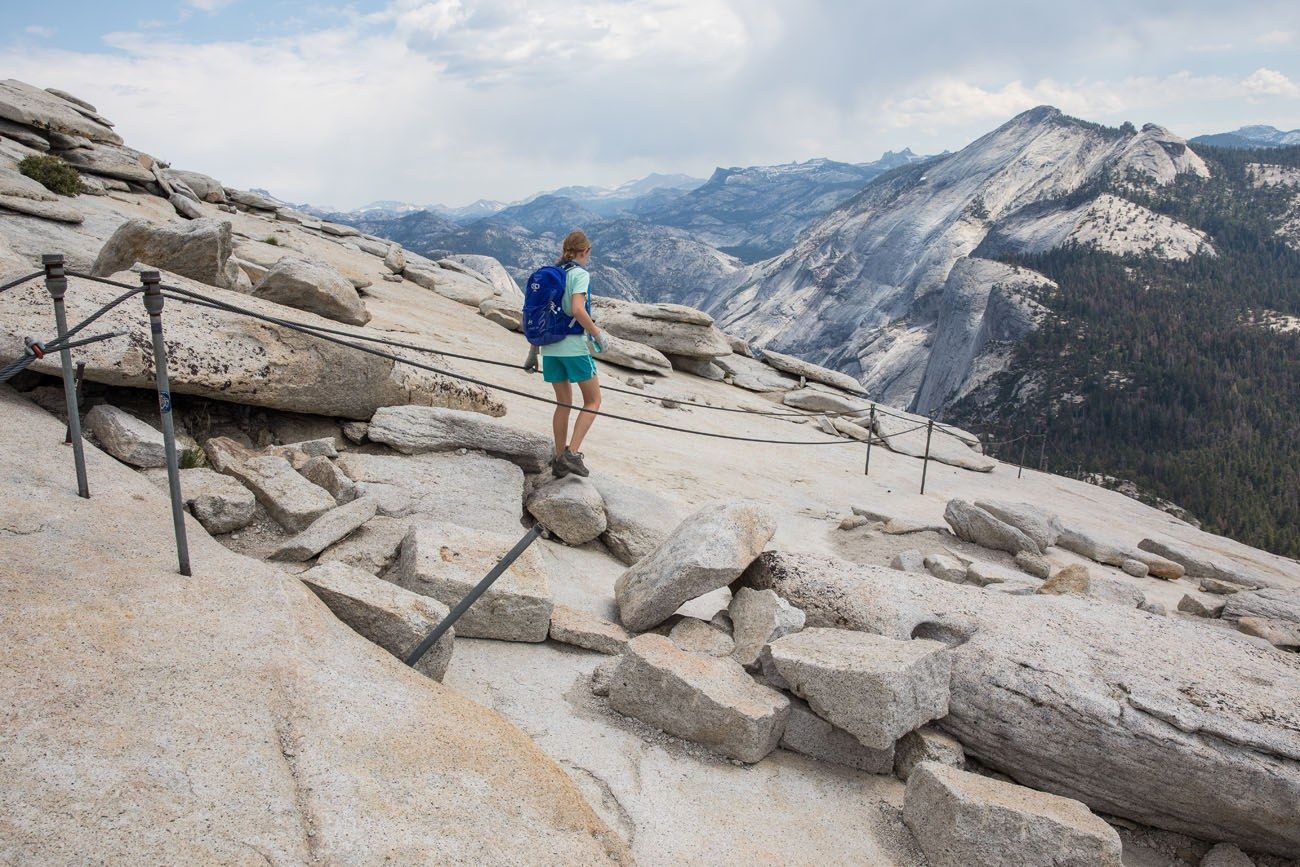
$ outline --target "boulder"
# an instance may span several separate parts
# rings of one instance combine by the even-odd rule
[[[964,769],[966,764],[964,750],[958,741],[934,726],[927,725],[906,734],[896,743],[893,770],[900,780],[906,781],[915,767],[923,762],[935,762],[958,769]]]
[[[404,270],[406,263],[405,253],[400,245],[396,244],[391,244],[387,250],[383,258],[384,265],[394,274],[399,274]]]
[[[995,864],[1007,867],[1121,867],[1121,842],[1117,832],[1080,802],[959,770],[936,762],[926,762],[915,768],[909,777],[904,802],[903,817],[932,867],[966,867],[977,864]]]
[[[463,526],[511,535],[519,534],[525,476],[513,463],[471,452],[464,454],[449,452],[408,456],[347,453],[340,457],[337,464],[356,484],[358,494],[376,498],[380,515],[397,518],[420,518],[457,523]]]
[[[899,418],[895,415],[887,415],[877,412],[875,425],[876,433],[891,451],[919,458],[927,453],[927,420],[923,417],[915,416]],[[967,441],[947,431],[945,426],[936,425],[929,435],[929,459],[975,472],[991,472],[997,465],[997,461],[973,450],[967,445]]]
[[[932,554],[924,557],[923,563],[926,571],[935,577],[954,584],[966,584],[968,568],[964,563],[952,556],[944,554]]]
[[[204,218],[204,211],[193,199],[174,193],[167,198],[180,216],[190,220],[196,220]],[[243,288],[243,281],[239,279],[243,273],[237,270],[233,272],[238,288]],[[231,286],[232,290],[237,286]]]
[[[607,314],[601,314],[599,322],[602,330],[617,337],[647,345],[664,354],[708,359],[731,354],[731,348],[722,332],[713,326],[669,320],[639,315],[630,308],[640,308],[647,305],[631,304]]]
[[[93,111],[23,82],[12,79],[0,80],[0,118],[26,127],[85,137],[93,141],[121,145],[122,139]]]
[[[592,671],[590,682],[590,689],[594,695],[605,697],[609,695],[611,684],[621,658],[620,656],[614,656],[599,663]]]
[[[632,636],[620,626],[587,611],[557,604],[552,607],[549,635],[552,640],[609,655],[621,654]]]
[[[32,128],[0,118],[0,137],[9,139],[41,153],[48,152],[51,148],[49,139]]]
[[[196,172],[172,169],[168,169],[165,173],[168,177],[180,180],[203,201],[216,204],[220,204],[226,201],[224,190],[220,182],[207,175]]]
[[[369,419],[379,405],[434,404],[503,415],[505,407],[482,388],[383,359],[278,326],[223,311],[168,300],[163,313],[172,394],[199,395],[233,403],[351,419]],[[153,389],[151,337],[138,299],[119,305],[96,322],[96,329],[127,331],[127,336],[77,348],[77,361],[86,363],[85,379],[110,385]],[[0,357],[14,357],[22,352],[23,336],[48,332],[50,296],[38,282],[9,290],[0,306]],[[310,324],[343,327],[308,314],[240,294],[207,287],[184,278],[164,274],[164,283],[200,293],[211,299],[245,307],[257,313]],[[68,321],[78,322],[121,294],[115,287],[81,283],[67,297]],[[32,370],[58,375],[60,368],[57,355],[33,363]],[[128,273],[114,276],[138,284],[138,274]]]
[[[869,633],[840,629],[810,628],[772,642],[770,653],[776,669],[795,694],[806,700],[818,715],[851,733],[867,747],[881,750],[890,748],[899,737],[929,721],[944,716],[948,711],[950,658],[943,643],[922,639],[903,641]]]
[[[208,218],[161,225],[140,219],[127,220],[108,238],[89,272],[98,277],[110,277],[139,263],[186,277],[210,286],[233,290],[239,285],[236,265],[231,262],[232,238],[230,223]]]
[[[336,238],[353,238],[361,236],[361,231],[352,226],[329,222],[322,222],[321,230],[324,234],[332,236]]]
[[[1243,617],[1260,617],[1300,624],[1300,591],[1274,588],[1264,588],[1257,590],[1240,592],[1227,597],[1222,615],[1228,619],[1237,619]]]
[[[776,691],[755,683],[733,659],[703,656],[682,651],[663,635],[645,634],[630,641],[617,666],[609,686],[609,703],[614,710],[743,762],[755,763],[777,748],[789,711],[789,701]]]
[[[226,199],[243,209],[249,209],[275,212],[280,209],[281,203],[255,192],[223,187],[223,192]]]
[[[534,489],[525,502],[527,510],[551,532],[570,545],[581,545],[596,539],[608,528],[603,501],[596,487],[585,478],[573,474],[543,484]]]
[[[700,595],[727,585],[737,578],[762,550],[776,531],[776,520],[768,507],[752,501],[721,502],[704,507],[683,520],[660,545],[624,572],[615,583],[615,595],[623,625],[634,631],[644,631],[667,619],[684,603]]]
[[[907,572],[919,572],[928,571],[925,562],[925,558],[919,550],[909,549],[899,553],[891,560],[890,567],[896,570]]]
[[[1210,848],[1210,849],[1201,860],[1199,867],[1255,867],[1255,862],[1234,845],[1227,843],[1219,843]]]
[[[409,521],[376,515],[351,534],[322,551],[317,563],[337,562],[360,569],[372,575],[381,575],[393,564],[410,525]]]
[[[521,307],[515,302],[493,297],[484,300],[479,306],[479,314],[490,321],[508,330],[518,332],[522,331],[523,312]]]
[[[683,617],[671,628],[668,638],[682,651],[716,657],[730,656],[735,648],[735,642],[725,630],[714,624],[692,617]]]
[[[491,256],[472,254],[451,254],[439,262],[453,262],[471,270],[491,285],[496,297],[517,307],[522,306],[524,297],[519,285],[499,261]]]
[[[1061,531],[1061,523],[1057,516],[1031,504],[990,500],[978,500],[973,504],[999,520],[1019,530],[1034,542],[1039,553],[1050,547],[1055,545]]]
[[[1140,578],[1145,577],[1149,574],[1149,568],[1146,563],[1133,559],[1125,559],[1120,567],[1122,571],[1131,576]]]
[[[1177,580],[1185,574],[1185,570],[1182,565],[1155,554],[1131,547],[1125,549],[1126,560],[1134,560],[1146,566],[1149,576],[1166,580]],[[1120,567],[1124,569],[1124,562],[1121,562]]]
[[[759,654],[763,647],[773,641],[801,630],[805,622],[804,613],[769,590],[755,590],[751,588],[740,588],[734,594],[728,609],[735,646],[732,656],[747,669],[757,664]]]
[[[799,381],[786,375],[759,361],[744,355],[734,354],[715,358],[713,362],[721,369],[733,385],[751,391],[766,393],[767,392],[789,391],[800,387]]]
[[[935,637],[951,643],[950,710],[939,726],[962,743],[968,756],[1027,785],[1083,801],[1098,812],[1205,839],[1223,840],[1292,857],[1300,853],[1300,824],[1291,806],[1300,799],[1300,685],[1293,661],[1284,654],[1244,644],[1239,636],[1177,618],[1158,617],[1066,596],[1012,597],[916,575],[900,582],[897,571],[819,556],[766,552],[747,571],[740,584],[774,591],[805,611],[810,625],[860,629],[896,638]]]
[[[1254,589],[1272,584],[1269,580],[1234,562],[1226,559],[1213,557],[1188,544],[1172,540],[1161,540],[1145,538],[1138,543],[1138,548],[1182,565],[1187,576],[1194,578],[1209,578],[1241,585]]]
[[[614,556],[625,565],[633,565],[665,541],[676,526],[682,510],[681,505],[654,492],[629,484],[597,470],[587,479],[600,493],[603,502],[607,526],[601,538]]]
[[[326,455],[311,456],[297,469],[305,478],[328,491],[340,505],[352,502],[356,497],[355,483],[349,478]]]
[[[403,277],[448,299],[477,309],[485,299],[495,297],[494,289],[490,284],[476,276],[470,276],[445,269],[418,267],[409,262],[402,272]]]
[[[232,469],[240,466],[252,458],[259,456],[259,452],[248,448],[230,438],[218,436],[209,438],[203,446],[209,465],[219,473],[229,474]]]
[[[1300,650],[1300,624],[1285,620],[1261,617],[1243,616],[1237,620],[1238,630],[1245,634],[1262,638],[1274,646],[1287,650]]]
[[[1206,577],[1200,579],[1198,586],[1201,591],[1218,595],[1228,595],[1247,589],[1244,585],[1228,582],[1213,578]]]
[[[316,566],[297,577],[341,620],[361,635],[403,661],[448,614],[448,606],[378,578],[360,569],[336,561]],[[452,657],[455,632],[454,627],[441,637],[416,664],[416,670],[437,681],[442,680]]]
[[[164,437],[157,429],[122,410],[108,404],[101,404],[92,408],[86,415],[83,422],[85,429],[93,435],[105,451],[122,461],[137,467],[166,467]]]
[[[827,412],[849,414],[859,414],[869,410],[869,404],[864,401],[837,394],[810,388],[804,388],[788,392],[783,396],[782,401],[786,406],[811,412],[823,413]]]
[[[648,345],[619,337],[607,331],[602,334],[601,351],[594,356],[598,360],[633,370],[662,374],[669,374],[674,368],[666,355]]]
[[[371,318],[352,283],[343,275],[329,265],[286,256],[273,265],[262,279],[255,285],[251,294],[258,298],[303,310],[340,322],[353,325],[365,325]]]
[[[704,311],[685,305],[670,303],[640,303],[630,302],[624,304],[620,309],[630,312],[634,315],[641,318],[703,326],[711,326],[714,322],[713,317]]]
[[[945,520],[959,538],[993,550],[1005,551],[1014,555],[1024,550],[1038,555],[1042,553],[1036,543],[1022,531],[1000,520],[984,510],[964,500],[954,498],[948,502],[944,515]]]
[[[211,535],[228,533],[242,528],[251,522],[255,514],[256,500],[253,494],[237,480],[204,467],[179,470],[182,498],[186,507]],[[166,468],[155,468],[143,474],[164,491],[170,490]]]
[[[234,552],[199,531],[188,537],[195,576],[177,575],[172,524],[165,494],[134,471],[92,448],[86,453],[93,497],[77,499],[62,423],[8,389],[0,389],[0,525],[21,531],[3,534],[4,588],[7,610],[0,634],[0,688],[6,716],[0,791],[5,804],[0,859],[35,864],[135,864],[346,863],[507,863],[538,851],[559,864],[632,863],[627,847],[596,815],[563,769],[504,716],[411,670],[343,624],[296,577]]]
[[[296,472],[285,458],[263,454],[222,471],[237,478],[250,489],[274,520],[286,529],[296,533],[306,529],[318,518],[337,506],[333,497],[322,488],[312,483]]]
[[[859,515],[849,515],[842,519],[838,525],[838,529],[845,531],[849,531],[870,524],[870,520],[863,516]]]
[[[323,550],[348,536],[376,514],[376,504],[373,499],[364,497],[332,509],[311,523],[308,527],[284,542],[270,554],[270,559],[297,562],[306,561],[316,556]]]
[[[765,348],[762,352],[762,358],[766,363],[780,371],[847,391],[851,394],[861,394],[864,390],[862,384],[850,376],[801,359]]]
[[[371,419],[367,434],[369,440],[388,445],[405,454],[471,449],[513,462],[529,473],[538,473],[548,468],[554,455],[553,444],[548,437],[501,423],[479,413],[424,406],[392,406],[380,408]]]
[[[733,353],[748,358],[753,358],[753,353],[749,343],[745,340],[734,335],[726,334],[726,338],[731,346]]]
[[[399,585],[453,607],[461,601],[514,545],[516,539],[500,534],[470,529],[456,524],[420,522],[413,525],[404,540],[392,578]],[[530,642],[545,641],[549,633],[552,602],[543,564],[536,548],[527,548],[457,622],[457,633],[464,637]]]
[[[793,698],[790,702],[790,710],[779,745],[783,749],[802,754],[826,763],[841,765],[874,774],[890,773],[895,760],[895,746],[877,750],[866,747],[850,734],[816,715],[805,702]]]
[[[60,155],[67,162],[82,172],[122,181],[145,185],[154,183],[156,179],[153,173],[154,161],[147,155],[126,147],[97,143],[88,149],[61,150]]]
[[[1105,575],[1093,574],[1083,564],[1072,564],[1061,569],[1037,587],[1035,593],[1056,595],[1069,594],[1081,596],[1132,608],[1140,607],[1145,600],[1144,594],[1130,584]]]
[[[725,375],[724,371],[710,359],[676,355],[668,355],[667,357],[671,364],[673,369],[696,376],[714,381],[722,381]]]
[[[1051,564],[1043,555],[1028,551],[1020,551],[1015,554],[1015,564],[1025,572],[1037,578],[1044,579],[1049,578],[1051,571]]]
[[[368,432],[369,425],[368,421],[363,422],[351,421],[343,424],[341,429],[344,436],[349,442],[356,444],[360,444],[366,441]]]
[[[20,214],[63,223],[79,224],[85,220],[81,211],[60,201],[54,200],[34,199],[29,197],[0,194],[0,208]]]
[[[1184,594],[1177,605],[1178,610],[1196,617],[1207,618],[1219,618],[1223,613],[1225,605],[1224,600],[1217,600],[1208,604],[1189,594]]]
[[[861,442],[867,442],[873,439],[873,435],[868,428],[842,417],[835,416],[828,419],[837,433],[857,440]]]

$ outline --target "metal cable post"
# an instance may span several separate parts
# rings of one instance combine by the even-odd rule
[[[187,576],[192,576],[185,525],[168,372],[161,315],[164,304],[160,283],[160,273],[155,270],[145,270],[140,275],[144,287],[143,302],[149,316],[154,355],[155,378],[164,438],[172,513],[180,574]]]
[[[923,460],[923,471],[920,491],[921,495],[925,493],[926,480],[932,433],[933,433],[934,421],[930,419],[927,425],[927,435],[925,453]]]
[[[1018,464],[1018,470],[1017,477],[1019,480],[1022,476],[1025,457],[1029,436],[1027,435],[1022,435],[1022,447],[1020,457]]]
[[[74,378],[70,347],[64,345],[60,351],[63,381],[71,442],[73,450],[79,496],[88,499],[89,493],[78,405],[77,391]],[[67,344],[67,321],[65,298],[68,283],[64,267],[64,258],[62,254],[47,254],[42,257],[46,287],[53,301],[56,321],[57,337],[60,344]]]
[[[864,471],[864,475],[869,475],[869,470],[872,445],[872,441],[875,435],[876,425],[876,408],[873,403],[870,409],[870,414],[868,430],[866,458]]]

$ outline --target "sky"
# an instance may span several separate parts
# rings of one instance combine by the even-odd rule
[[[908,146],[919,154],[958,149],[1023,110],[1045,103],[1105,124],[1157,122],[1186,137],[1257,123],[1300,129],[1300,2],[1098,0],[1088,3],[826,0],[362,0],[345,4],[302,0],[116,0],[112,3],[0,0],[0,75],[73,92],[113,120],[128,144],[177,166],[212,174],[229,186],[265,188],[287,201],[350,208],[381,199],[460,205],[481,198],[509,201],[570,184],[614,185],[656,171],[707,177],[716,166],[774,164],[823,157],[859,163]]]

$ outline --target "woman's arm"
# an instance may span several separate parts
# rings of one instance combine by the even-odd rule
[[[585,332],[594,339],[599,341],[601,337],[601,331],[591,318],[586,309],[586,293],[574,293],[571,297],[571,302],[573,313],[573,318],[584,328]]]

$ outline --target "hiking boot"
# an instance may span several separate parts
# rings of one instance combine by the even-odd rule
[[[557,479],[562,478],[568,475],[570,471],[564,462],[562,457],[556,457],[553,458],[550,464],[550,469],[553,477]]]
[[[570,450],[566,449],[562,457],[557,460],[565,467],[566,471],[585,478],[589,475],[589,471],[584,462],[583,457],[583,453],[574,453]]]

